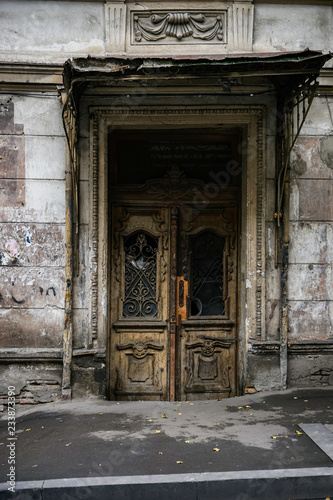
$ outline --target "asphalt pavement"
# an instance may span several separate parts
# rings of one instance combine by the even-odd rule
[[[328,389],[303,389],[254,394],[230,399],[190,402],[113,402],[91,399],[17,407],[15,454],[15,494],[8,490],[9,456],[7,411],[6,406],[0,424],[0,498],[45,499],[57,498],[140,499],[181,498],[185,500],[220,499],[245,500],[253,498],[268,499],[333,499],[333,390]]]

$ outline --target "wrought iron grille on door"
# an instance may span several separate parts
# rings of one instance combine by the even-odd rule
[[[150,236],[143,232],[138,232],[124,239],[125,267],[125,273],[124,284],[125,288],[123,310],[124,317],[133,318],[148,318],[155,317],[157,313],[156,278],[156,270],[158,246],[157,239]]]
[[[191,290],[191,316],[201,316],[223,315],[225,310],[223,297],[224,275],[224,267],[223,262],[224,258],[225,238],[208,231],[206,231],[191,239],[191,276],[190,281],[192,285]]]

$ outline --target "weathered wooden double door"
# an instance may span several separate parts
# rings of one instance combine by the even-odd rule
[[[150,180],[140,187],[123,184],[111,189],[112,202],[111,227],[111,274],[110,398],[118,400],[185,400],[225,398],[236,395],[237,359],[237,299],[238,189],[210,185],[210,198],[205,181],[188,178],[178,165],[173,164],[162,178]]]

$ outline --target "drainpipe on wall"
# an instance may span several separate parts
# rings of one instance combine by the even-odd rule
[[[66,152],[65,196],[66,216],[65,241],[65,280],[66,284],[65,293],[64,335],[63,338],[63,366],[62,389],[62,395],[63,399],[71,399],[72,394],[71,385],[72,344],[73,332],[73,318],[72,314],[73,300],[73,193],[72,170],[72,159],[70,151],[70,138],[68,132],[72,129],[70,113],[66,112],[67,97],[65,93],[63,100],[64,109],[63,114],[64,125],[68,142],[69,142]]]
[[[289,327],[288,314],[288,277],[289,255],[289,221],[290,213],[289,215],[290,195],[290,173],[288,168],[288,170],[285,182],[284,195],[284,204],[282,228],[282,238],[281,261],[281,301],[280,308],[281,312],[280,317],[280,362],[281,384],[282,389],[287,389],[288,349],[288,331]]]
[[[71,374],[72,352],[72,335],[73,331],[72,318],[72,308],[73,298],[72,293],[73,267],[72,222],[72,184],[71,163],[69,153],[67,150],[66,181],[66,208],[65,253],[65,279],[66,283],[65,294],[65,308],[64,327],[63,350],[63,368],[62,391],[62,397],[65,399],[71,399]]]
[[[277,102],[277,125],[276,148],[276,165],[281,167],[277,179],[277,210],[274,216],[277,222],[276,233],[275,264],[276,268],[278,265],[278,239],[280,239],[281,249],[280,299],[279,332],[280,334],[280,381],[281,389],[287,389],[288,359],[288,331],[289,327],[288,308],[288,277],[289,255],[289,229],[290,207],[290,151],[289,147],[290,139],[290,127],[285,107],[282,99]]]
[[[282,165],[277,180],[277,211],[274,215],[280,227],[282,218],[281,257],[280,326],[280,361],[281,389],[287,389],[288,355],[288,334],[289,330],[288,305],[288,283],[289,249],[290,205],[290,154],[295,144],[308,113],[318,87],[316,79],[318,75],[310,75],[305,78],[301,86],[299,81],[294,81],[294,86],[290,88],[288,92],[281,92],[277,105],[277,165]]]

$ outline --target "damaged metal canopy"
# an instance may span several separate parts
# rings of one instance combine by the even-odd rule
[[[153,78],[162,80],[169,78],[176,79],[201,77],[202,78],[219,77],[228,78],[261,76],[273,78],[278,88],[284,87],[292,79],[296,78],[299,82],[304,81],[304,77],[315,77],[326,62],[331,58],[331,54],[324,54],[318,51],[307,50],[297,52],[271,53],[232,54],[224,55],[192,57],[152,58],[111,57],[99,58],[77,58],[66,61],[64,69],[64,85],[67,92],[71,93],[77,84],[82,90],[82,83],[91,84],[95,86],[107,85],[109,80],[136,80]]]

